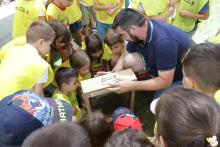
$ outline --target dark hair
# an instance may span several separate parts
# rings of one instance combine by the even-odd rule
[[[160,96],[160,99],[156,107],[156,111],[157,131],[157,137],[162,136],[166,144],[170,147],[210,147],[210,144],[205,140],[209,137],[217,136],[218,142],[220,141],[220,108],[218,104],[214,100],[214,99],[202,93],[193,90],[181,88],[177,88],[173,89],[168,90]],[[218,147],[220,146],[218,143]]]
[[[123,129],[125,130],[115,132],[109,139],[105,145],[105,147],[137,147],[154,147],[154,146],[147,138],[143,132],[132,129]]]
[[[183,70],[185,74],[185,76],[190,76],[196,83],[199,89],[200,90],[206,93],[213,93],[220,88],[220,75],[219,77],[220,69],[220,45],[216,45],[207,43],[203,43],[194,46],[190,49],[186,53],[182,60]]]
[[[78,70],[84,66],[88,63],[90,62],[90,60],[88,56],[85,52],[81,50],[79,50],[75,51],[71,56],[70,55],[69,62],[72,68],[75,68],[73,69]]]
[[[64,83],[68,84],[70,81],[70,79],[74,77],[77,78],[77,74],[74,70],[74,69],[66,67],[61,67],[56,71],[55,76],[55,80],[59,88],[60,89],[63,83]]]
[[[107,121],[104,116],[101,112],[94,112],[90,114],[81,119],[80,124],[85,130],[87,130],[90,140],[91,143],[93,147],[103,147],[108,138],[112,135],[112,131],[113,131],[110,125]]]
[[[53,29],[53,28],[49,27],[51,26],[49,25],[45,22],[41,21],[36,21],[32,23],[29,27],[26,33],[26,34],[27,43],[33,43],[39,40],[40,39],[42,39],[46,41],[50,41],[51,40],[52,42],[55,37],[55,33]]]
[[[139,26],[139,27],[143,26],[146,21],[146,18],[141,14],[137,11],[129,8],[127,8],[122,10],[117,14],[117,15],[114,20],[112,27],[114,29],[115,29],[120,26],[121,28],[129,33],[130,33],[130,29],[131,25]]]
[[[109,29],[106,34],[105,37],[104,42],[110,47],[118,43],[123,43],[124,42],[121,36],[119,35],[121,34],[116,33],[113,29]]]
[[[93,58],[91,55],[93,53],[95,53],[101,50],[102,50],[103,53],[103,45],[102,41],[97,34],[91,32],[88,36],[85,37],[86,51],[86,52],[91,60],[92,62]],[[101,60],[101,57],[100,58]]]
[[[54,29],[56,36],[55,40],[58,39],[62,38],[61,39],[61,42],[66,44],[67,45],[71,40],[71,34],[69,30],[61,21],[57,20],[51,20],[53,21],[49,22],[49,25]]]
[[[90,144],[88,136],[84,129],[79,125],[75,123],[71,122],[63,122],[61,123],[56,123],[51,125],[47,127],[44,127],[35,131],[31,135],[26,138],[22,146],[23,147],[90,147]]]

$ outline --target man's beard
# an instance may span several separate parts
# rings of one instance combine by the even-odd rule
[[[129,35],[131,38],[132,39],[132,43],[136,44],[140,44],[144,42],[137,37],[129,33]]]

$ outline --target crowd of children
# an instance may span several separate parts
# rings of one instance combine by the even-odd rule
[[[112,125],[106,118],[102,112],[96,112],[86,115],[83,109],[84,104],[80,82],[97,76],[102,72],[114,72],[128,67],[124,59],[125,55],[129,56],[128,49],[142,43],[139,48],[147,46],[147,50],[151,49],[148,44],[154,37],[152,23],[147,20],[153,20],[157,23],[168,24],[178,27],[178,35],[184,32],[191,38],[198,28],[201,21],[209,18],[210,5],[216,1],[204,0],[159,0],[155,1],[149,0],[59,0],[15,0],[16,8],[13,25],[12,34],[13,40],[4,45],[0,51],[0,118],[0,147],[12,146],[33,147],[117,147],[127,147],[131,146],[138,147],[154,147],[158,146],[169,147],[220,147],[220,61],[220,32],[216,33],[214,44],[209,43],[193,44],[182,57],[181,70],[183,74],[182,83],[179,88],[169,88],[163,91],[159,98],[152,102],[151,109],[156,118],[155,129],[155,140],[150,139],[145,135],[142,123],[134,112],[124,107],[117,108],[112,114]],[[120,24],[114,26],[117,18],[122,18],[123,13],[118,13],[123,9],[142,15],[138,23],[148,23],[151,32],[146,34],[151,37],[145,45],[135,34],[145,33],[132,24],[129,28],[125,25],[121,28]],[[138,65],[132,68],[140,80],[155,77],[155,75],[143,76]],[[139,63],[146,67],[145,57],[141,56],[141,51],[136,55],[141,57],[141,61],[135,60],[128,61]],[[124,35],[117,32],[116,29],[129,30]],[[159,61],[153,61],[156,65],[160,65]],[[171,34],[167,30],[164,34]],[[131,38],[130,42],[125,38]]]

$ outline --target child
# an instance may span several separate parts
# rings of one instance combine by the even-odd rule
[[[57,84],[58,88],[58,89],[55,90],[52,97],[54,99],[58,99],[63,100],[69,103],[72,107],[74,116],[76,116],[76,120],[79,120],[81,116],[81,111],[80,111],[76,97],[76,90],[78,86],[77,81],[77,74],[72,68],[62,67],[60,68],[59,68],[55,74],[55,80]]]
[[[120,131],[115,132],[109,139],[105,145],[105,147],[137,147],[154,147],[154,146],[147,138],[143,132],[135,130],[130,128],[131,129],[127,129]]]
[[[67,14],[67,7],[71,6],[73,1],[74,0],[54,0],[48,5],[46,13],[47,21],[49,22],[55,19],[56,20],[58,20],[62,22],[66,25],[68,26],[69,24]]]
[[[97,31],[99,36],[101,40],[104,40],[105,34],[110,27],[111,29],[111,26],[115,17],[120,10],[124,4],[124,0],[94,0],[94,6],[96,10],[97,14]]]
[[[211,96],[212,98],[213,96],[219,105],[220,103],[220,97],[217,93],[220,89],[220,75],[219,77],[220,69],[220,45],[214,45],[206,43],[207,44],[200,44],[196,45],[190,49],[189,50],[185,55],[182,62],[183,68],[183,86],[186,88],[194,89],[205,93]]]
[[[95,10],[93,6],[93,2],[94,4],[93,0],[80,0],[80,7],[82,11],[82,20],[83,32],[84,36],[88,36],[89,32],[89,24],[93,25],[94,22],[92,21],[96,21],[96,14]],[[92,20],[90,19],[92,16]]]
[[[47,86],[51,82],[53,78],[53,73],[51,67],[44,59],[46,54],[50,53],[50,47],[55,37],[55,32],[47,23],[40,21],[31,24],[26,34],[27,45],[21,46],[15,46],[7,51],[1,59],[0,70],[0,99],[13,93],[20,90],[29,90],[31,89],[38,94],[43,96],[43,87]]]
[[[29,136],[25,140],[22,146],[23,147],[90,147],[89,137],[88,136],[85,130],[79,125],[75,123],[65,122],[61,123],[57,123],[49,126],[45,128],[40,129],[34,132]]]
[[[174,89],[171,89],[167,91],[160,96],[161,98],[158,103],[156,109],[156,120],[158,124],[157,130],[157,137],[160,141],[163,147],[220,147],[220,108],[218,104],[210,97],[206,95],[196,91],[182,88],[178,88]]]
[[[82,12],[81,12],[79,4],[79,0],[74,0],[72,5],[71,6],[67,8],[67,14],[69,26],[71,33],[74,34],[75,32],[76,36],[76,41],[78,41],[78,43],[81,47],[81,43],[84,41],[84,37],[81,31],[82,27],[81,20],[80,20],[82,16]]]
[[[17,0],[15,5],[16,9],[13,24],[12,37],[14,38],[22,36],[25,36],[27,30],[31,24],[33,22],[39,20],[46,21],[46,17],[45,16],[46,10],[44,6],[40,0]]]
[[[56,36],[56,38],[52,45],[52,47],[50,55],[50,61],[49,61],[51,65],[55,71],[60,67],[66,65],[65,67],[71,67],[69,66],[69,62],[68,60],[70,56],[73,52],[75,50],[72,44],[72,39],[71,34],[67,27],[62,22],[57,20],[54,20],[49,23],[51,27],[55,30]]]
[[[110,125],[106,120],[104,116],[101,112],[94,112],[89,115],[85,116],[80,122],[80,124],[88,133],[92,147],[103,147],[108,138],[111,136],[112,132],[111,126]]]
[[[137,116],[136,117],[132,111],[124,107],[120,107],[118,108],[113,112],[112,119],[114,127],[114,131],[120,131],[122,130],[131,128],[136,130],[139,131],[143,131],[142,124],[141,125],[139,118]]]
[[[193,37],[192,36],[197,28],[197,26],[200,20],[204,20],[208,19],[209,15],[209,0],[190,0],[192,1],[181,0],[177,5],[177,10],[176,15],[172,23],[172,25],[173,25],[188,33],[189,37]]]
[[[117,62],[124,52],[125,50],[124,45],[125,43],[121,36],[119,34],[115,33],[113,29],[109,29],[106,34],[105,38],[104,42],[105,40],[105,42],[111,50],[112,52],[111,62],[110,64],[112,68],[114,68]]]
[[[75,69],[78,75],[78,80],[79,82],[83,80],[87,80],[87,79],[91,78],[90,67],[90,60],[88,56],[85,52],[81,50],[79,50],[75,51],[70,57],[69,62],[71,66],[71,67]]]
[[[85,39],[86,49],[86,53],[87,53],[90,59],[91,63],[91,71],[93,76],[97,71],[108,71],[109,69],[109,62],[111,58],[112,53],[111,53],[110,49],[106,46],[105,47],[103,43],[97,34],[92,33],[90,34]]]

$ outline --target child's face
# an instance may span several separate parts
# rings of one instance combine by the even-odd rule
[[[64,61],[68,60],[73,51],[72,43],[70,42],[66,43],[62,43],[59,38],[56,42],[56,48],[61,57]]]
[[[69,82],[69,83],[65,85],[68,92],[72,92],[76,91],[76,90],[78,86],[77,79],[74,77],[72,77]]]
[[[61,0],[62,3],[64,7],[68,7],[72,5],[73,1],[74,0]]]
[[[123,43],[118,43],[120,42],[117,43],[110,47],[111,49],[113,54],[115,54],[120,55],[121,53],[122,48],[123,50]]]
[[[44,55],[46,55],[50,52],[52,41],[53,43],[53,40],[49,40],[49,41],[42,40],[41,42],[40,40],[40,55],[44,57],[46,56]]]
[[[79,69],[79,71],[78,71],[80,75],[86,75],[90,73],[90,62],[86,64],[86,65]]]
[[[103,52],[101,48],[99,51],[95,53],[91,53],[91,56],[96,60],[100,59],[102,55],[102,51]]]

